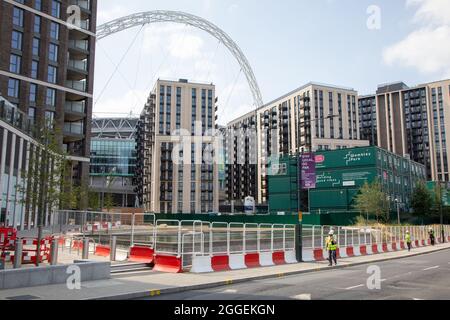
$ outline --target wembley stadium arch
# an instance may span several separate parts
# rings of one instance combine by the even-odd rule
[[[178,23],[188,25],[196,28],[205,31],[220,41],[230,52],[237,61],[245,75],[251,91],[256,108],[262,107],[263,103],[262,96],[259,87],[252,69],[246,57],[236,43],[222,30],[210,22],[200,17],[187,13],[176,11],[153,11],[138,13],[123,17],[101,25],[97,29],[97,41],[119,32],[138,26],[160,22],[167,22]]]

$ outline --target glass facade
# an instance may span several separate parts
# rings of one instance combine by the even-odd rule
[[[133,177],[134,175],[136,164],[136,142],[133,140],[122,140],[96,139],[92,139],[91,144],[91,155],[90,176],[114,176]]]

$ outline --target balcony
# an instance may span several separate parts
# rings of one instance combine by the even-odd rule
[[[70,59],[69,61],[68,59],[68,67],[73,69],[85,72],[89,71],[88,70],[88,64],[87,60],[74,60]]]
[[[89,51],[89,41],[87,40],[69,40],[68,44],[69,48],[86,51]]]
[[[87,84],[86,80],[77,81],[73,80],[66,80],[65,84],[66,86],[67,87],[78,91],[85,92],[86,92]]]
[[[84,124],[81,122],[65,122],[63,127],[64,141],[66,143],[68,142],[72,142],[80,140],[84,137]]]
[[[84,100],[82,101],[66,101],[65,104],[65,120],[72,122],[81,120],[85,118],[85,105],[86,101]]]
[[[72,5],[76,5],[83,9],[91,11],[90,10],[90,0],[70,0],[70,4]]]

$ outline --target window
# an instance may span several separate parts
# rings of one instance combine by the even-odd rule
[[[13,23],[14,25],[19,27],[23,27],[23,20],[24,12],[23,10],[16,7],[14,7],[13,12]]]
[[[36,101],[37,89],[37,85],[35,84],[30,84],[30,94],[29,99],[30,103],[35,103]]]
[[[38,61],[34,60],[32,61],[31,70],[31,77],[35,79],[37,79],[38,73]]]
[[[41,17],[37,15],[35,15],[34,20],[33,31],[36,33],[40,33],[41,31]]]
[[[39,56],[39,54],[40,40],[37,38],[33,38],[32,47],[32,54],[35,56]]]
[[[12,34],[12,38],[11,43],[12,49],[21,50],[22,50],[22,41],[23,37],[22,33],[17,31],[13,31]]]
[[[42,9],[42,1],[40,0],[35,0],[35,3],[34,8],[37,10],[41,11]]]
[[[28,112],[28,117],[34,121],[34,120],[36,116],[36,108],[32,107],[29,107]]]
[[[18,98],[19,94],[19,87],[20,83],[19,80],[13,79],[9,79],[8,84],[8,95],[9,97]]]
[[[57,68],[49,65],[48,68],[48,76],[47,78],[48,82],[52,83],[56,83],[57,77]]]
[[[53,0],[52,1],[51,14],[53,17],[60,18],[61,4],[59,1]]]
[[[11,54],[10,57],[10,72],[19,74],[21,69],[21,57],[17,55],[13,54]]]
[[[58,60],[58,45],[56,45],[52,43],[50,43],[49,46],[49,60],[52,61],[57,62]]]
[[[51,22],[50,27],[50,37],[55,40],[59,40],[59,25],[57,23],[53,22]]]
[[[56,103],[56,91],[55,89],[47,88],[46,97],[46,105],[54,107]]]
[[[54,123],[54,112],[50,111],[46,111],[45,114],[45,120],[48,127],[52,128]]]

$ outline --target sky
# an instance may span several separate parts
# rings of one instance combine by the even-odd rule
[[[209,21],[228,34],[241,49],[249,62],[257,80],[264,102],[268,102],[311,81],[353,88],[362,95],[374,93],[379,84],[402,81],[411,86],[427,82],[450,78],[450,0],[219,0],[98,0],[98,25],[136,13],[158,10],[180,11],[196,15]],[[219,123],[224,124],[254,109],[255,105],[245,74],[237,61],[223,44],[206,32],[184,24],[158,22],[132,28],[110,36],[97,42],[94,94],[94,117],[139,115],[149,94],[158,78],[173,80],[182,78],[198,82],[215,83],[219,109]]]

